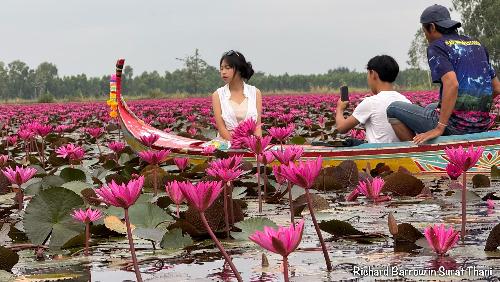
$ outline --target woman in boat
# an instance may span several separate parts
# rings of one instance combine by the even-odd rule
[[[261,136],[261,131],[262,95],[259,89],[246,83],[251,78],[254,73],[251,63],[246,61],[245,57],[240,52],[231,50],[223,54],[220,60],[220,76],[226,84],[214,92],[212,96],[212,103],[218,135],[225,140],[231,141],[231,133],[237,127],[239,123],[247,119],[251,118],[257,121],[257,129],[255,134]]]

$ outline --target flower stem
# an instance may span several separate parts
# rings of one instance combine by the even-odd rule
[[[90,230],[90,222],[86,222],[85,231],[85,256],[88,256],[89,254],[89,248]]]
[[[259,211],[259,213],[262,213],[262,200],[261,193],[260,176],[260,164],[258,159],[258,155],[256,154],[257,171],[257,175],[258,193]]]
[[[131,254],[134,267],[134,271],[138,282],[142,282],[142,278],[139,269],[137,261],[133,239],[131,231],[129,216],[128,212],[128,208],[124,208],[125,214],[125,218],[127,231],[127,235],[129,243],[130,249]]]
[[[19,211],[22,211],[23,209],[24,198],[24,194],[22,189],[19,185],[17,195],[18,207]]]
[[[332,270],[332,267],[330,259],[320,230],[317,221],[315,217],[311,199],[309,191],[309,189],[305,189],[308,207],[309,210],[311,215],[312,221],[313,221],[316,232],[320,241],[324,256],[328,272]]]
[[[243,281],[240,274],[233,263],[231,259],[221,244],[218,240],[213,232],[210,227],[203,212],[200,212],[200,216],[205,227],[210,236],[216,245],[228,264],[229,264],[231,269],[235,275],[238,281]]]
[[[156,197],[157,193],[157,168],[159,168],[159,166],[158,166],[153,169],[153,188],[154,194]]]
[[[224,218],[226,229],[226,237],[229,238],[230,236],[229,218],[228,205],[227,183],[224,183],[223,192],[223,198],[224,214]]]
[[[176,212],[177,218],[180,218],[180,212],[179,214],[180,208],[179,210],[179,206],[177,203],[176,208]]]
[[[267,165],[264,165],[264,175],[263,173],[264,180],[263,178],[264,186],[264,200],[267,200],[267,184],[268,180],[267,173]]]
[[[288,259],[285,255],[283,258],[283,268],[284,280],[285,282],[289,282],[288,267]]]
[[[291,222],[293,226],[294,224],[294,209],[292,195],[291,189],[292,191],[292,185],[290,181],[286,181],[288,182],[288,187],[287,187],[289,199],[290,212]]]
[[[229,207],[230,221],[231,227],[234,223],[234,213],[232,193],[233,191],[232,183],[230,182],[228,182],[228,184],[229,192],[228,190],[229,196]]]
[[[466,227],[466,172],[464,172],[463,175],[462,197],[462,220],[461,233],[461,237],[462,243],[463,243],[465,239]]]

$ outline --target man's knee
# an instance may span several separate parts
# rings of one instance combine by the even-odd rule
[[[399,108],[400,101],[396,101],[394,102],[393,102],[387,107],[386,112],[387,116],[389,119],[390,120],[391,118],[395,118],[397,117],[397,113]]]

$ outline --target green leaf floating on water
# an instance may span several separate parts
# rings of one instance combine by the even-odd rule
[[[67,167],[63,169],[60,174],[60,177],[66,181],[64,182],[78,181],[86,182],[86,177],[85,172],[79,169],[68,167]]]
[[[248,237],[256,231],[258,230],[262,231],[266,225],[273,228],[277,228],[277,225],[271,220],[267,218],[263,217],[256,217],[254,218],[250,218],[240,222],[239,222],[234,225],[242,230],[241,232],[232,232],[231,235],[234,239],[239,240],[249,240]]]
[[[16,276],[6,271],[0,269],[0,281],[8,282],[13,281],[15,281]]]
[[[92,185],[89,184],[81,181],[71,181],[63,184],[61,187],[65,188],[74,192],[80,195],[83,190],[88,188],[92,188]]]
[[[180,249],[193,244],[193,241],[189,235],[185,235],[183,236],[181,229],[175,229],[168,231],[163,237],[160,244],[160,246],[164,249]]]
[[[364,233],[360,231],[353,227],[350,223],[343,221],[333,219],[328,221],[323,221],[319,223],[319,226],[321,230],[338,237],[353,235],[364,235]]]
[[[137,228],[133,230],[133,235],[140,238],[156,242],[160,242],[167,231],[165,230],[158,229],[152,228]]]
[[[66,182],[62,177],[54,175],[49,175],[42,178],[42,186],[43,188],[54,187],[59,187],[65,183]]]
[[[137,227],[144,228],[155,228],[159,224],[166,221],[173,221],[173,218],[167,214],[164,210],[153,204],[149,203],[137,203],[129,208],[129,216],[131,223]]]
[[[50,235],[50,242],[49,246],[52,248],[59,248],[71,239],[84,231],[84,225],[74,220],[71,216],[73,210],[80,207],[84,204],[82,198],[72,191],[61,187],[53,187],[42,191],[31,200],[26,209],[26,214],[23,221],[26,233],[28,237],[33,244],[43,244],[46,238]]]
[[[11,271],[11,270],[15,264],[19,261],[19,255],[15,252],[2,246],[0,246],[0,270],[2,270]]]
[[[306,143],[306,139],[304,137],[300,136],[293,136],[295,137],[291,138],[290,143],[293,144],[298,145],[302,145]]]

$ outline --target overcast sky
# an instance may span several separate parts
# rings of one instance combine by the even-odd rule
[[[407,52],[416,30],[420,27],[419,16],[426,7],[435,3],[451,7],[451,0],[377,0],[253,0],[249,1],[233,0],[181,0],[177,1],[161,0],[138,1],[128,0],[114,1],[92,0],[81,1],[45,0],[2,1],[0,8],[0,61],[7,63],[17,59],[24,61],[34,68],[44,60],[58,65],[59,75],[70,75],[82,73],[92,76],[108,74],[114,71],[115,60],[119,57],[126,57],[126,63],[132,66],[136,75],[144,71],[173,71],[183,65],[175,59],[194,53],[194,49],[198,48],[203,58],[211,65],[217,66],[222,52],[232,49],[241,51],[253,64],[256,70],[274,74],[319,73],[341,66],[362,70],[370,58],[378,54],[388,54],[394,56],[402,68],[406,68]],[[460,20],[456,14],[452,14],[453,19]]]

